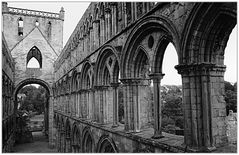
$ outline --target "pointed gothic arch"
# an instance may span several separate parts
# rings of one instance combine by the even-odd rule
[[[39,49],[35,46],[33,46],[30,50],[27,55],[27,61],[26,66],[32,58],[35,58],[38,62],[41,69],[42,67],[42,55]]]

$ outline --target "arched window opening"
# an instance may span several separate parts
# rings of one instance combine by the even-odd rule
[[[163,56],[162,71],[165,75],[161,81],[161,87],[162,119],[162,128],[164,132],[167,132],[173,134],[183,134],[184,125],[182,101],[182,82],[180,74],[178,74],[176,68],[175,70],[174,66],[178,65],[178,58],[176,50],[173,44],[169,43],[167,46]]]
[[[86,132],[83,146],[84,151],[83,149],[84,154],[85,153],[92,153],[93,151],[93,141],[91,136],[89,132],[87,130],[87,134]]]
[[[37,19],[35,22],[35,26],[37,26],[38,28],[39,24],[38,20]]]
[[[23,36],[23,19],[20,17],[18,20],[18,34],[19,36]]]
[[[41,53],[38,48],[34,46],[28,53],[27,56],[27,68],[42,68],[42,57]]]
[[[168,85],[166,84],[175,85],[181,85],[182,83],[180,75],[174,67],[174,66],[178,65],[178,58],[176,50],[174,47],[175,46],[171,43],[169,43],[165,51],[163,59],[162,72],[166,75],[163,77],[162,84],[163,85]]]
[[[65,138],[66,144],[66,150],[65,148],[66,152],[71,152],[71,128],[69,120],[67,120],[66,125],[66,134]]]
[[[116,153],[116,152],[113,147],[111,143],[110,143],[107,139],[103,141],[102,144],[99,145],[101,145],[99,151],[99,153]]]

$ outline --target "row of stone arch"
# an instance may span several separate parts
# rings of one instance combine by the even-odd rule
[[[124,88],[125,126],[125,131],[139,131],[143,128],[149,126],[147,120],[153,117],[155,134],[154,137],[157,138],[161,136],[160,118],[160,82],[163,77],[162,66],[164,52],[170,41],[177,51],[179,63],[176,67],[178,71],[182,76],[184,113],[185,129],[185,141],[186,145],[200,147],[212,147],[217,144],[216,139],[225,136],[212,131],[217,130],[209,124],[216,121],[221,116],[212,116],[211,114],[217,109],[215,105],[220,105],[220,110],[225,110],[225,103],[221,100],[223,87],[223,75],[225,71],[225,67],[223,61],[224,50],[229,36],[232,29],[236,24],[236,8],[229,4],[223,3],[198,3],[194,5],[193,10],[189,16],[182,33],[180,33],[172,21],[164,16],[156,16],[152,15],[144,18],[136,23],[129,35],[122,49],[118,51],[112,46],[108,45],[101,48],[96,63],[85,60],[79,73],[73,74],[72,79],[67,75],[62,78],[54,84],[54,93],[57,98],[66,98],[62,103],[60,99],[56,101],[60,104],[67,104],[67,93],[72,93],[77,99],[72,102],[68,102],[67,106],[73,105],[74,109],[80,109],[82,114],[78,117],[86,117],[103,123],[107,122],[108,115],[106,107],[107,103],[106,96],[113,96],[113,124],[117,123],[117,85],[119,81],[118,76],[120,72],[120,80],[123,84]],[[145,117],[144,113],[150,113],[146,110],[149,105],[144,101],[145,93],[150,84],[150,80],[153,80],[154,94],[154,113],[159,115],[154,115],[150,114]],[[110,90],[108,86],[116,88],[113,94],[109,95]],[[95,118],[94,114],[99,115]],[[205,130],[201,131],[202,127]],[[208,138],[201,138],[206,136]]]
[[[95,152],[100,153],[114,153],[118,152],[118,149],[115,144],[112,138],[109,137],[109,135],[103,135],[99,138],[98,142],[96,142],[91,130],[89,126],[85,126],[82,130],[79,123],[75,122],[72,125],[69,119],[56,115],[54,116],[56,129],[57,130],[56,134],[57,142],[58,142],[56,147],[57,147],[58,152],[62,152],[85,153],[91,153]]]
[[[78,26],[77,31],[72,38],[72,40],[67,47],[66,51],[71,51],[75,49],[79,46],[83,46],[83,50],[94,50],[111,38],[115,35],[122,30],[120,23],[126,27],[142,16],[151,9],[153,8],[154,4],[151,2],[144,3],[140,2],[135,3],[131,2],[120,2],[116,3],[112,2],[99,2],[101,3],[96,3],[93,7],[92,11],[87,14],[83,22]],[[136,14],[131,11],[133,10],[137,10]],[[123,17],[127,15],[127,18]]]

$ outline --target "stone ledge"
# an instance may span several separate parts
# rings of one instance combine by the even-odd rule
[[[150,145],[154,147],[157,147],[163,150],[165,150],[169,152],[187,152],[190,150],[187,150],[185,146],[183,144],[184,140],[184,136],[180,136],[166,133],[163,132],[164,138],[158,139],[154,139],[150,138],[153,136],[153,128],[150,128],[144,129],[141,131],[137,133],[131,132],[131,133],[124,131],[124,125],[120,124],[119,126],[115,128],[110,128],[112,127],[112,123],[108,124],[101,124],[87,120],[82,120],[84,119],[69,116],[58,111],[53,111],[56,113],[64,116],[79,122],[90,126],[96,128],[115,134],[134,140],[144,144]]]

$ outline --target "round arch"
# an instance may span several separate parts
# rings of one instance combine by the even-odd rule
[[[72,142],[72,148],[73,152],[80,152],[81,148],[81,143],[82,145],[81,139],[82,141],[81,136],[82,138],[79,126],[80,125],[76,122],[74,122],[72,129],[72,135],[71,133],[72,138],[71,136]]]
[[[78,82],[77,84],[77,78],[76,80],[77,76],[77,71],[75,67],[72,72],[71,80],[70,89],[71,92],[75,92],[76,91],[78,86],[77,87]]]
[[[179,63],[181,62],[180,59],[181,59],[180,54],[180,49],[179,38],[180,38],[177,30],[174,25],[170,20],[165,17],[161,16],[149,16],[145,18],[144,18],[137,23],[132,30],[128,37],[124,47],[123,50],[123,54],[121,58],[121,76],[124,78],[128,77],[131,60],[135,52],[134,52],[137,47],[142,39],[142,37],[148,35],[149,33],[156,32],[162,32],[162,38],[167,38],[174,45],[178,55]],[[152,66],[152,71],[154,71],[154,65],[150,64],[151,68]]]
[[[95,147],[94,142],[94,140],[92,134],[90,130],[90,128],[91,127],[87,126],[83,129],[82,136],[83,137],[82,144],[82,149],[83,153],[87,153],[94,152],[94,145]]]
[[[48,83],[40,79],[33,78],[29,78],[24,80],[20,82],[19,82],[15,88],[13,95],[14,95],[14,109],[16,113],[17,107],[17,97],[18,91],[26,85],[31,84],[38,84],[44,87],[46,90],[48,94],[47,96],[47,100],[45,105],[44,118],[44,127],[45,125],[44,131],[46,136],[48,136],[49,132],[49,110],[50,96],[54,95],[53,94],[53,93],[52,89]]]
[[[230,34],[232,30],[235,26],[237,22],[237,12],[236,3],[234,5],[223,3],[196,3],[186,22],[185,27],[183,31],[181,51],[183,51],[182,56],[183,54],[183,64],[193,63],[208,62],[214,63],[222,65],[221,59],[223,59],[224,51]],[[189,46],[194,48],[190,49]]]
[[[19,90],[24,86],[30,84],[38,84],[44,87],[48,92],[51,97],[53,94],[52,90],[49,84],[46,82],[40,79],[34,78],[29,78],[24,80],[20,82],[19,82],[15,88],[14,93],[15,99],[16,97],[16,96]]]
[[[71,152],[71,124],[69,118],[67,118],[65,124],[65,151],[67,152]]]
[[[93,81],[94,77],[93,72],[94,74],[93,69],[93,67],[91,63],[90,64],[90,60],[89,62],[88,60],[84,62],[82,66],[81,77],[81,87],[79,88],[84,89],[88,89],[92,87],[93,85]]]
[[[95,70],[95,74],[94,72],[95,78],[94,83],[95,85],[99,85],[102,84],[102,80],[103,76],[102,74],[104,70],[103,69],[103,68],[106,64],[108,58],[111,57],[114,59],[112,60],[111,61],[109,67],[112,68],[109,72],[110,72],[110,78],[111,76],[110,82],[118,82],[118,76],[120,68],[119,63],[120,62],[119,59],[117,52],[117,51],[113,46],[109,45],[106,45],[102,47],[97,58]]]
[[[102,136],[101,136],[99,141],[98,142],[96,152],[99,153],[117,153],[119,152],[118,149],[115,144],[112,138],[111,139],[108,135],[104,135]]]

